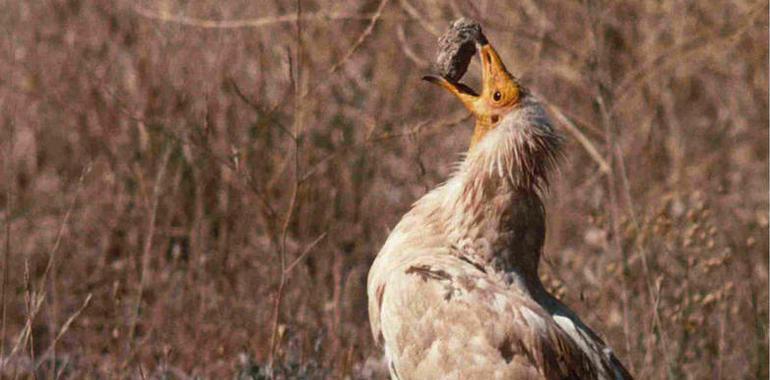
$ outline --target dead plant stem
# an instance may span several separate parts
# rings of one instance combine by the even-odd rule
[[[149,270],[150,258],[155,231],[158,206],[166,169],[172,148],[170,144],[166,148],[160,160],[154,182],[151,203],[148,212],[148,225],[145,239],[141,255],[141,269],[139,281],[136,292],[136,297],[133,308],[133,313],[131,317],[127,338],[128,351],[126,356],[124,365],[127,365],[131,358],[135,347],[134,337],[135,337],[136,328],[141,310],[141,304]]]

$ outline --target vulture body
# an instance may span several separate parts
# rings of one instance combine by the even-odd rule
[[[470,149],[450,179],[418,200],[392,231],[371,267],[367,284],[370,321],[375,340],[384,347],[392,379],[631,379],[630,375],[601,339],[564,305],[546,291],[538,276],[538,264],[545,236],[545,212],[541,197],[549,172],[554,166],[560,153],[561,138],[552,127],[541,104],[508,73],[495,50],[486,41],[479,48],[483,74],[483,89],[480,95],[452,79],[433,77],[427,79],[454,93],[476,117],[477,121]]]

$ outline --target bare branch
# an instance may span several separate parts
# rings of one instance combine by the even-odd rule
[[[88,293],[83,303],[67,320],[61,328],[46,351],[41,357],[45,357],[50,353],[54,352],[56,345],[60,340],[67,332],[70,328],[72,324],[89,305],[92,298],[92,293]],[[43,364],[42,360],[35,365],[35,371]],[[58,373],[53,377],[58,378]],[[55,365],[54,367],[53,371],[56,371]]]
[[[126,363],[129,361],[133,350],[135,346],[133,341],[140,312],[142,298],[147,279],[149,268],[150,256],[155,230],[159,200],[167,166],[172,149],[169,145],[165,150],[159,163],[153,186],[151,205],[149,211],[148,220],[147,235],[144,242],[141,259],[141,272],[131,321],[129,326],[129,330],[127,342],[129,350],[128,355],[126,355]]]
[[[307,246],[302,252],[292,263],[288,265],[284,271],[287,274],[291,272],[292,270],[311,250],[327,236],[327,232],[324,232]]]
[[[262,18],[238,20],[213,20],[196,18],[178,15],[163,11],[157,11],[142,7],[134,4],[133,11],[141,16],[158,21],[179,24],[187,26],[209,29],[227,29],[250,28],[256,28],[272,26],[279,24],[297,22],[298,20],[307,21],[359,20],[368,20],[378,16],[377,12],[369,14],[324,13],[310,13],[299,16],[295,14],[263,17]]]
[[[606,174],[610,171],[610,167],[606,160],[601,155],[596,147],[577,127],[559,108],[551,103],[547,103],[548,106],[552,113],[561,124],[570,132],[586,151],[589,155],[599,166],[601,172]]]
[[[342,58],[329,69],[329,74],[336,72],[358,49],[372,32],[377,22],[381,16],[384,8],[389,0],[381,0],[375,12],[371,18],[369,23],[362,33],[359,36],[354,44],[350,48]],[[297,20],[299,20],[298,16]]]

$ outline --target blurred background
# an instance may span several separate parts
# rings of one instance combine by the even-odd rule
[[[45,0],[0,2],[0,253],[2,265],[2,376],[6,378],[264,378],[271,370],[277,378],[383,378],[381,350],[373,345],[367,317],[365,286],[368,268],[388,234],[413,201],[446,179],[468,143],[473,123],[456,99],[419,79],[430,70],[439,35],[460,15],[477,19],[513,74],[548,103],[553,121],[567,138],[566,156],[546,198],[548,234],[541,271],[547,286],[604,336],[638,378],[768,378],[768,4],[761,1],[519,1],[515,2],[388,0],[363,1]],[[465,81],[478,87],[479,64],[474,60]]]

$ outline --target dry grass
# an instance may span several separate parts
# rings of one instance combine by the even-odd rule
[[[447,177],[456,156],[467,146],[471,125],[457,101],[419,80],[434,55],[436,35],[456,16],[478,18],[513,72],[550,103],[569,141],[566,159],[548,197],[549,229],[543,272],[549,286],[609,340],[639,378],[768,378],[768,5],[757,1],[518,1],[513,3],[457,1],[436,4],[414,0],[347,2],[185,1],[67,0],[2,3],[0,15],[0,165],[3,277],[2,373],[7,377],[258,378],[272,359],[277,377],[364,377],[372,374],[381,352],[372,345],[366,313],[365,281],[368,267],[392,227],[413,201]]]

